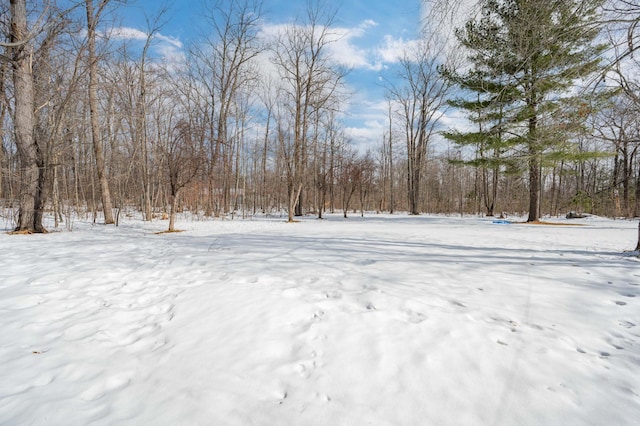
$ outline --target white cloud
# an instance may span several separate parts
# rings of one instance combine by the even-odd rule
[[[355,144],[359,151],[363,152],[368,149],[375,150],[380,144],[383,136],[388,129],[388,105],[386,100],[369,101],[361,98],[352,101],[348,108],[350,110],[347,121],[351,124],[346,126],[345,131],[346,136]]]
[[[477,127],[472,124],[467,118],[466,114],[462,111],[454,109],[449,109],[443,113],[443,114],[440,118],[439,123],[442,130],[456,130],[462,132],[469,132],[476,131]]]
[[[179,39],[169,36],[165,36],[159,33],[155,35],[156,39],[168,44],[176,48],[181,49],[183,48],[183,44]]]
[[[377,128],[376,126],[371,126],[367,127],[345,127],[345,134],[352,142],[359,152],[365,152],[368,150],[375,151],[376,149],[381,143],[383,133],[381,128]]]
[[[184,62],[185,55],[183,51],[183,43],[178,39],[174,37],[164,35],[160,33],[153,34],[151,47],[154,53],[165,61],[171,63],[180,63]],[[126,27],[114,27],[107,32],[106,36],[113,40],[119,40],[140,42],[144,42],[148,39],[149,34],[136,28]]]
[[[375,27],[378,24],[372,20],[365,20],[354,28],[337,28],[332,30],[335,35],[335,40],[327,47],[334,61],[340,65],[353,69],[359,68],[375,70],[379,70],[381,66],[371,60],[371,50],[359,47],[354,44],[354,40],[365,35],[368,29]]]
[[[181,48],[174,45],[166,43],[161,43],[163,44],[158,44],[155,48],[155,50],[162,59],[166,62],[172,64],[177,65],[185,63],[185,59],[186,57],[184,52]]]
[[[381,140],[386,130],[387,125],[384,121],[380,120],[370,120],[364,122],[362,126],[357,126],[346,127],[346,132],[349,137],[362,141],[372,142]]]
[[[377,54],[381,61],[385,63],[397,63],[404,55],[407,50],[415,47],[417,40],[405,40],[402,38],[395,38],[390,35],[385,35],[382,45],[378,46],[377,50]]]
[[[378,26],[378,23],[370,19],[361,21],[356,27],[338,27],[330,28],[326,31],[330,36],[326,48],[332,61],[341,66],[351,69],[365,69],[377,71],[381,70],[383,66],[377,51],[375,47],[362,47],[358,45],[357,40],[367,35],[370,29]],[[261,36],[267,41],[275,39],[296,24],[265,24],[261,30]]]
[[[285,33],[286,29],[290,26],[287,24],[274,24],[264,23],[260,28],[258,35],[265,41],[272,41],[277,39],[280,35]]]
[[[124,40],[134,40],[143,41],[147,39],[148,35],[144,32],[134,28],[126,27],[116,27],[110,29],[106,35],[109,39]]]

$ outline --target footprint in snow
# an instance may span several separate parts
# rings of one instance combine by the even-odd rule
[[[623,301],[615,301],[615,304],[619,306],[623,306],[627,305],[627,303]]]
[[[343,296],[342,295],[339,291],[335,290],[333,291],[329,291],[324,293],[325,298],[328,299],[339,299]]]
[[[151,315],[162,315],[169,314],[173,311],[174,307],[175,306],[171,303],[166,302],[168,303],[162,303],[153,305],[148,307],[147,310]]]
[[[304,379],[308,379],[316,368],[316,360],[308,360],[310,361],[301,362],[297,364],[294,368],[297,373],[300,377]]]
[[[287,398],[288,397],[288,393],[286,391],[282,393],[281,397],[277,400],[278,405],[282,405]]]
[[[619,323],[620,326],[627,328],[631,328],[635,326],[635,324],[629,321],[620,320]]]
[[[425,314],[408,309],[405,311],[407,316],[407,321],[414,324],[418,324],[428,319],[428,318]]]

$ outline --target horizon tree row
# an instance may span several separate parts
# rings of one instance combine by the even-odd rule
[[[337,11],[324,2],[309,2],[302,18],[283,26],[268,40],[261,31],[265,15],[259,0],[228,0],[212,2],[202,11],[207,34],[189,45],[178,60],[163,60],[150,53],[169,15],[165,8],[149,19],[139,46],[118,38],[117,29],[109,27],[121,2],[107,0],[11,2],[0,7],[3,52],[0,57],[0,202],[19,232],[44,232],[43,214],[52,212],[56,223],[71,225],[74,214],[93,214],[93,220],[117,224],[121,212],[139,211],[145,221],[166,215],[173,231],[177,212],[185,208],[200,217],[281,213],[293,222],[296,216],[340,211],[345,217],[353,211],[465,214],[527,214],[530,221],[572,210],[611,216],[640,217],[640,83],[635,55],[637,19],[633,3],[606,1],[483,0],[455,34],[456,44],[442,34],[442,14],[428,15],[423,31],[386,75],[388,110],[386,131],[366,146],[357,146],[348,138],[343,122],[349,94],[344,80],[348,72],[331,57],[331,46],[340,37],[334,30]],[[447,121],[454,109],[465,113],[471,126],[449,129]],[[447,0],[438,0],[439,11],[450,11]]]

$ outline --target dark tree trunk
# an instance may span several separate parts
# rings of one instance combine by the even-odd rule
[[[13,48],[12,57],[14,91],[15,95],[14,120],[14,129],[20,167],[20,206],[18,220],[17,231],[32,232],[45,232],[42,223],[42,199],[41,174],[44,173],[42,154],[38,147],[34,134],[34,86],[30,45],[28,38],[26,0],[11,0],[11,43],[24,43]]]
[[[409,213],[412,215],[419,215],[419,197],[420,175],[420,170],[419,165],[415,164],[414,163],[412,173],[410,171],[408,185],[409,184],[408,196],[409,198]]]
[[[295,216],[298,217],[303,216],[303,198],[304,192],[300,190],[295,207]]]
[[[536,134],[537,130],[537,115],[535,114],[536,106],[535,102],[530,101],[531,108],[534,112],[533,116],[529,119],[529,126],[528,130],[529,142],[529,211],[527,222],[534,222],[539,220],[540,210],[541,186],[541,170],[539,156],[539,150],[537,146]]]
[[[633,212],[634,217],[640,217],[640,167],[638,167],[638,172],[636,182],[635,200],[634,209],[634,214]]]
[[[529,213],[527,222],[533,222],[539,219],[540,191],[540,168],[536,157],[529,160]]]

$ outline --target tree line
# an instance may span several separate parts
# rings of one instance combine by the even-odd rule
[[[385,74],[387,118],[384,132],[364,146],[352,142],[343,122],[351,97],[346,81],[349,71],[332,58],[332,46],[341,38],[335,29],[339,11],[328,2],[310,2],[295,21],[265,29],[266,12],[259,0],[220,0],[199,4],[206,31],[175,57],[160,57],[152,52],[170,15],[166,8],[148,17],[135,45],[120,35],[115,16],[130,5],[118,0],[11,0],[0,7],[2,37],[0,59],[0,206],[19,232],[44,232],[43,215],[52,213],[56,226],[82,214],[107,224],[117,223],[120,214],[140,214],[146,221],[166,215],[173,231],[177,212],[186,209],[202,217],[282,213],[292,222],[296,216],[329,212],[395,211],[492,215],[528,213],[528,221],[573,210],[609,216],[640,217],[640,78],[637,58],[640,8],[631,0],[479,0],[470,11],[461,11],[457,2],[424,0],[426,13],[420,31]],[[455,114],[465,116],[465,125],[450,124]]]

